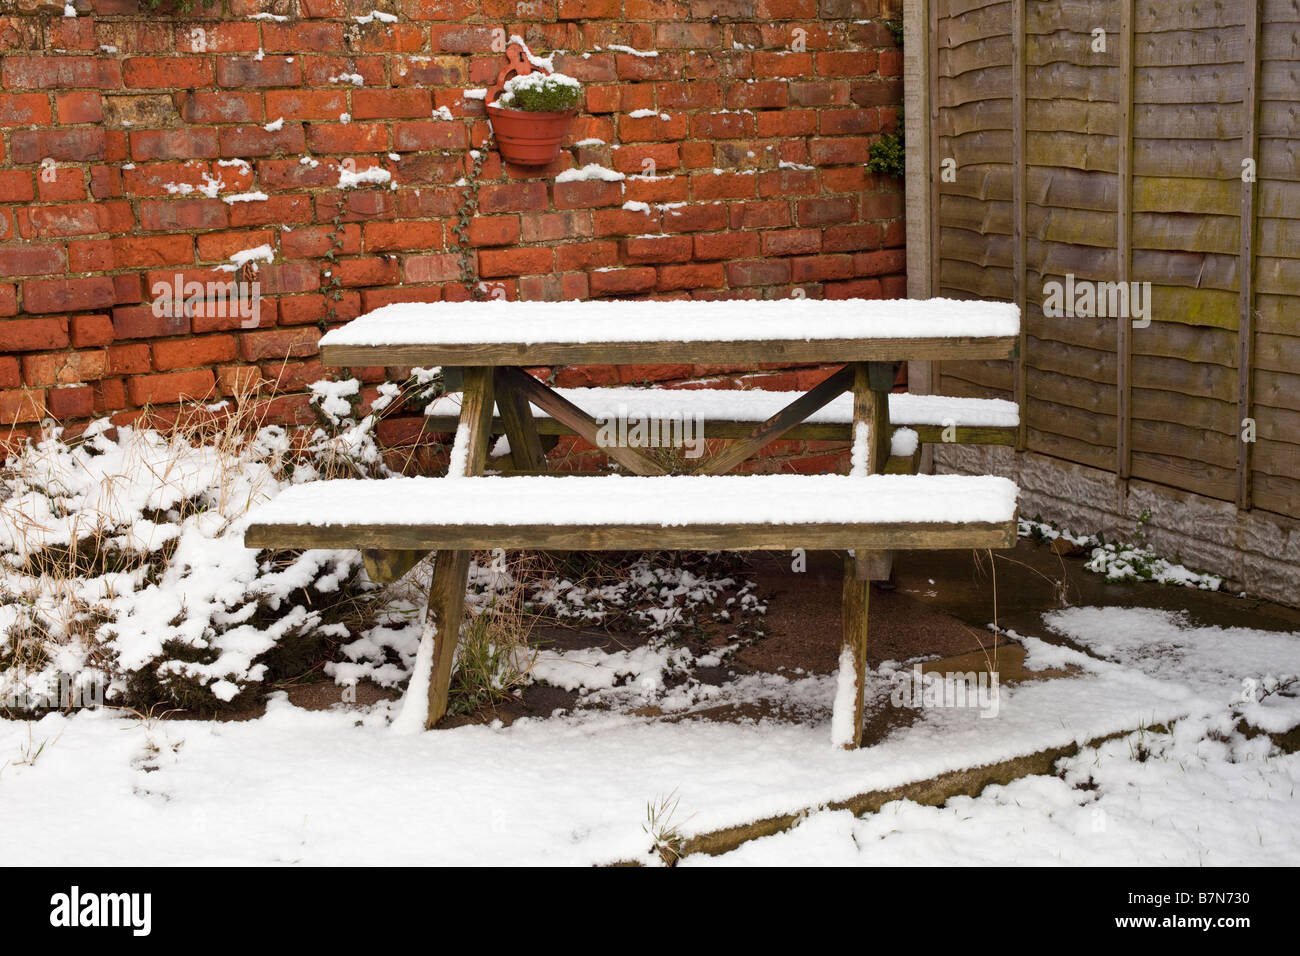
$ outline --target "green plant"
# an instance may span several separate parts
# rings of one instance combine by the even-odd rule
[[[456,221],[451,230],[455,238],[461,273],[461,281],[473,299],[482,300],[487,298],[487,294],[478,281],[477,257],[469,238],[470,224],[477,211],[479,185],[484,163],[493,146],[491,134],[479,149],[470,151],[471,162],[468,174],[462,182],[461,194],[462,202],[457,211]]]
[[[901,127],[896,133],[887,133],[870,146],[867,166],[872,172],[903,177],[905,170],[905,154],[904,131]]]
[[[471,713],[483,707],[508,702],[527,682],[537,652],[528,644],[534,617],[525,607],[523,589],[517,574],[508,579],[513,583],[509,589],[497,595],[481,610],[462,634],[457,651],[456,665],[449,700],[449,712],[453,714]]]
[[[546,74],[538,72],[512,78],[506,82],[504,90],[497,98],[496,106],[529,112],[565,112],[576,107],[582,96],[582,86],[576,79],[559,73]]]
[[[886,20],[885,24],[892,34],[897,45],[902,48],[904,42],[904,23],[900,20]]]
[[[323,270],[322,281],[327,301],[327,313],[321,315],[317,323],[321,331],[327,331],[329,321],[338,321],[337,304],[343,297],[342,281],[338,274],[338,256],[343,251],[344,243],[343,239],[344,233],[340,215],[336,214],[331,221],[331,231],[327,234],[331,245],[324,256],[330,266]]]

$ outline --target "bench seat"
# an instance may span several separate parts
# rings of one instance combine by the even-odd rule
[[[606,387],[602,388],[558,388],[554,391],[595,418],[629,417],[656,420],[703,417],[706,437],[739,438],[799,397],[801,392],[742,389]],[[1011,444],[1019,424],[1019,408],[1013,401],[900,393],[889,395],[890,424],[914,430],[922,443],[942,442],[944,428],[950,424],[956,429],[950,440],[963,444]],[[846,392],[785,433],[784,438],[811,440],[848,440],[853,416],[853,396]],[[435,432],[454,432],[460,414],[461,392],[448,392],[426,408],[428,427]],[[529,406],[540,434],[570,434],[569,430],[531,402]],[[502,421],[494,419],[494,431],[500,434]]]
[[[888,549],[1001,548],[1014,546],[1016,535],[1016,485],[1001,477],[941,475],[580,476],[436,477],[318,481],[290,488],[255,511],[244,538],[249,547],[347,548],[416,550],[517,548],[570,550],[713,549]]]

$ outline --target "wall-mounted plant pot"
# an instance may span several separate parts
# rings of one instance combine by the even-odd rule
[[[558,157],[560,148],[576,109],[563,112],[531,112],[501,108],[490,104],[486,107],[498,148],[504,161],[520,166],[535,167],[548,165]]]

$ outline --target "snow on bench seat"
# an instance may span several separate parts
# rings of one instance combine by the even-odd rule
[[[700,415],[706,421],[763,422],[804,393],[793,391],[766,391],[759,389],[722,389],[610,387],[606,388],[555,388],[555,392],[598,419],[619,417],[662,420]],[[900,393],[889,395],[890,422],[898,426],[945,426],[951,424],[961,428],[1018,428],[1020,411],[1014,402],[1003,399],[964,398]],[[806,418],[806,423],[848,425],[853,421],[853,396],[847,392]],[[426,415],[437,418],[454,418],[460,415],[461,393],[451,391],[427,406]],[[546,419],[548,414],[536,406],[530,406],[535,418]]]
[[[772,475],[768,476],[536,476],[444,478],[416,477],[312,482],[290,488],[252,514],[244,542],[251,547],[329,547],[415,549],[528,548],[605,549],[677,548],[716,549],[818,547],[864,549],[1006,547],[1015,542],[1016,484],[1002,477],[942,475]]]
[[[486,365],[610,364],[671,361],[705,363],[746,360],[837,361],[885,361],[939,358],[1005,358],[1011,354],[1020,325],[1019,310],[1013,303],[940,299],[916,300],[783,300],[676,301],[474,302],[397,303],[377,309],[327,333],[319,343],[325,364],[343,365],[383,359],[377,364]]]

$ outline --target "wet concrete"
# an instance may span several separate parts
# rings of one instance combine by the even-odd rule
[[[1199,626],[1241,627],[1277,631],[1300,631],[1300,610],[1252,597],[1143,582],[1115,583],[1084,569],[1085,557],[1058,555],[1046,544],[1023,538],[1015,549],[995,552],[991,565],[987,552],[911,552],[900,554],[895,563],[895,584],[899,590],[929,607],[981,628],[993,622],[1023,634],[1051,638],[1041,622],[1042,612],[1069,606],[1118,606],[1151,608],[1185,612],[1191,624]]]

